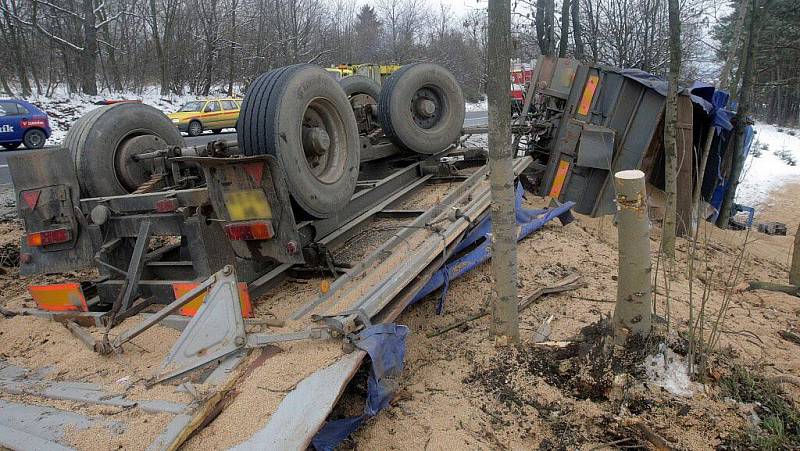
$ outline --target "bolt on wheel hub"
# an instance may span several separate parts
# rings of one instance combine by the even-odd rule
[[[416,101],[415,106],[416,110],[418,114],[424,117],[432,117],[436,110],[436,106],[434,102],[426,98],[423,98]]]
[[[324,128],[318,127],[303,127],[303,146],[306,153],[320,156],[324,154],[329,150],[331,142],[330,137]]]

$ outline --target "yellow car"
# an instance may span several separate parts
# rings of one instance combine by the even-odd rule
[[[186,132],[190,136],[197,136],[210,129],[215,133],[219,133],[225,128],[232,128],[236,127],[240,111],[242,99],[230,98],[199,100],[187,102],[176,112],[168,115],[173,124],[182,132]]]

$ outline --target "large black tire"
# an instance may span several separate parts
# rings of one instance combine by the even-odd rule
[[[43,130],[37,129],[30,129],[24,134],[23,138],[23,142],[26,148],[31,149],[39,149],[44,147],[47,137]]]
[[[412,151],[424,154],[433,154],[443,151],[460,137],[465,115],[465,105],[462,91],[454,76],[441,66],[429,63],[418,63],[404,66],[393,74],[385,81],[380,94],[378,114],[384,132],[395,144]]]
[[[16,143],[10,143],[2,144],[2,147],[7,150],[14,150],[18,148],[18,147],[22,144],[18,142]]]
[[[327,217],[347,204],[354,193],[359,169],[359,135],[354,115],[346,94],[336,81],[322,68],[308,63],[276,69],[261,75],[249,86],[242,105],[237,133],[240,149],[247,156],[269,154],[276,157],[284,169],[289,192],[294,202],[305,215],[317,218]],[[324,130],[329,142],[325,148],[317,146],[316,153],[309,149],[308,126],[313,126],[313,130]],[[316,143],[322,142],[317,134]]]
[[[161,111],[147,105],[136,103],[119,103],[94,109],[77,120],[66,135],[63,146],[69,149],[75,164],[82,197],[101,197],[128,194],[136,189],[137,182],[148,176],[140,171],[137,180],[125,180],[130,178],[132,161],[122,159],[118,152],[133,140],[148,137],[164,146],[184,146],[183,140],[177,129]],[[120,178],[124,174],[129,176]]]
[[[339,83],[349,98],[355,95],[362,94],[370,96],[376,102],[378,101],[381,88],[379,84],[370,78],[360,75],[351,75],[343,78],[339,81]]]

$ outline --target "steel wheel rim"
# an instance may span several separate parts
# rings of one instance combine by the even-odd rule
[[[339,111],[331,102],[324,98],[318,97],[313,99],[308,103],[303,111],[303,116],[300,126],[300,138],[305,162],[311,173],[319,182],[326,184],[333,184],[344,175],[347,152],[347,139],[344,122]],[[329,143],[326,150],[315,152],[310,150],[314,145],[308,142],[310,128],[318,128],[327,136]]]
[[[29,141],[32,147],[37,147],[42,141],[42,136],[40,132],[32,132],[29,137]]]
[[[442,122],[447,112],[447,105],[444,94],[439,87],[431,85],[425,85],[416,91],[411,99],[410,110],[413,122],[419,127],[426,130],[434,128]],[[432,110],[425,111],[427,107],[432,107]]]

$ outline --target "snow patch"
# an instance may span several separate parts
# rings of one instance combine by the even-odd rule
[[[646,358],[644,363],[647,376],[652,384],[662,388],[674,395],[682,397],[690,397],[694,394],[693,385],[688,373],[688,366],[684,357],[677,354],[661,343],[659,352]]]
[[[488,111],[488,106],[487,101],[488,100],[484,99],[480,101],[475,103],[466,103],[465,108],[467,112],[471,112]]]
[[[756,206],[765,202],[768,198],[770,192],[791,181],[800,181],[800,130],[780,127],[759,122],[755,123],[756,132],[751,149],[750,155],[745,164],[740,184],[737,191],[736,202],[745,205]],[[789,163],[792,159],[798,164],[793,167]]]

